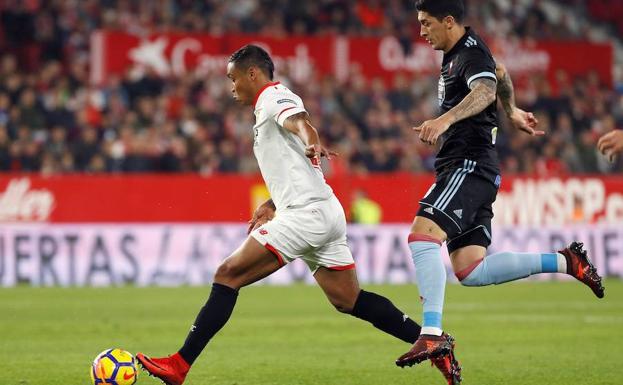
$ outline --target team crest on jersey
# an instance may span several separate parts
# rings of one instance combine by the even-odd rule
[[[445,85],[445,81],[443,75],[441,75],[439,79],[438,86],[438,103],[441,107],[445,99],[445,92],[446,94]]]

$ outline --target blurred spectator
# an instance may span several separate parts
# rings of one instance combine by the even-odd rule
[[[365,191],[358,188],[353,194],[352,204],[350,210],[351,218],[351,222],[363,224],[377,224],[381,222],[382,216],[382,209],[378,203],[370,199]]]

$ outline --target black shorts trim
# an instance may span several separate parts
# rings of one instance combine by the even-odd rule
[[[441,222],[437,216],[433,213],[429,213],[426,209],[420,209],[417,215],[420,216],[425,217],[433,221],[445,231],[447,232],[446,228],[450,222],[442,221],[445,223],[438,223]],[[460,225],[451,217],[441,209],[433,205],[423,201],[419,201],[420,205],[424,205],[432,208],[445,215],[445,217],[451,221],[457,228],[460,233],[461,229]]]
[[[485,225],[479,225],[460,234],[453,238],[446,241],[449,254],[460,248],[473,245],[482,246],[486,248],[491,244],[491,235],[489,231]],[[476,233],[473,233],[477,230],[483,230]]]

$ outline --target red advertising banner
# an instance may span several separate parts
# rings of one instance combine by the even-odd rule
[[[613,49],[610,44],[597,44],[583,41],[559,42],[511,41],[507,39],[487,39],[489,46],[497,60],[505,64],[511,73],[523,76],[539,73],[544,73],[551,82],[555,81],[557,71],[565,71],[570,77],[595,72],[604,84],[612,84]],[[349,38],[336,48],[341,55],[349,58],[347,65],[336,69],[338,74],[344,76],[341,71],[352,71],[354,65],[369,77],[380,77],[391,81],[397,72],[415,75],[438,74],[442,57],[442,53],[431,48],[429,44],[419,41],[413,43],[408,54],[404,54],[404,49],[395,37],[388,36],[381,38]]]
[[[102,83],[109,75],[121,75],[130,69],[151,70],[164,77],[182,75],[192,70],[202,73],[212,72],[225,73],[229,56],[239,48],[247,44],[260,45],[270,53],[276,66],[280,71],[289,73],[294,79],[303,80],[309,78],[314,70],[324,74],[331,73],[334,67],[334,59],[332,53],[333,39],[329,37],[298,37],[282,39],[252,35],[230,35],[219,37],[203,34],[186,34],[178,33],[156,34],[143,39],[123,32],[109,31],[98,31],[91,36],[91,81],[96,84]]]
[[[407,53],[396,37],[336,37],[332,36],[275,38],[256,35],[234,35],[218,36],[176,33],[156,34],[143,38],[116,31],[96,31],[91,37],[91,81],[96,84],[102,83],[109,76],[122,74],[131,69],[152,70],[162,76],[178,76],[189,71],[225,73],[225,67],[230,54],[245,44],[252,43],[263,46],[272,56],[279,71],[289,73],[295,80],[304,81],[314,72],[335,76],[342,81],[352,72],[357,71],[368,77],[379,77],[391,82],[397,73],[407,73],[413,76],[438,73],[441,57],[440,53],[421,41],[414,42]],[[596,44],[582,41],[564,42],[516,42],[503,39],[490,39],[489,44],[496,58],[505,63],[514,74],[527,75],[537,72],[544,73],[553,81],[558,70],[566,71],[571,76],[594,71],[604,84],[612,84],[612,72],[613,54],[611,44]]]
[[[260,176],[239,176],[159,175],[90,176],[74,175],[46,177],[37,175],[5,175],[0,176],[0,222],[104,223],[154,223],[243,222],[248,220],[253,209],[269,196]],[[547,225],[556,226],[574,223],[596,223],[623,224],[623,177],[588,177],[577,177],[538,179],[518,177],[505,177],[494,208],[495,216],[494,221],[499,225]],[[406,223],[411,221],[418,208],[418,202],[434,181],[434,176],[398,173],[363,176],[347,176],[327,179],[349,215],[355,193],[364,192],[381,207],[383,223]]]

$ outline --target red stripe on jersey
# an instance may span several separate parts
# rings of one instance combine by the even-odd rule
[[[271,245],[267,243],[264,245],[267,250],[268,250],[276,256],[279,264],[280,266],[284,266],[285,264],[284,260],[280,253]]]
[[[258,100],[263,91],[267,89],[268,87],[273,86],[280,84],[280,82],[278,81],[276,82],[270,82],[266,84],[259,90],[255,96],[253,104],[255,109]]]
[[[335,266],[327,267],[327,269],[335,271],[340,271],[353,269],[355,268],[355,264],[353,262],[352,264],[341,266]]]
[[[297,108],[295,107],[289,107],[284,109],[278,114],[277,119],[278,120],[281,115],[282,114],[286,111],[291,110],[289,109]]]

